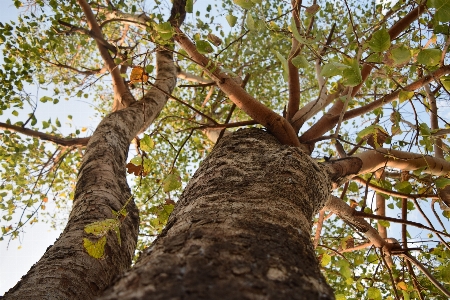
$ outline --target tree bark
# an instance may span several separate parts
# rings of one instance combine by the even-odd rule
[[[73,206],[66,228],[53,246],[49,247],[44,255],[16,285],[5,294],[4,299],[94,299],[113,282],[114,278],[129,268],[136,246],[139,223],[138,209],[133,201],[129,201],[131,195],[126,178],[126,161],[131,140],[140,132],[148,127],[163,108],[167,100],[166,94],[173,90],[176,80],[176,69],[173,63],[171,52],[161,51],[156,54],[157,68],[156,88],[150,90],[141,101],[133,103],[130,107],[110,114],[103,119],[90,139],[80,167]],[[118,211],[126,205],[127,214],[120,227],[121,245],[119,245],[117,235],[112,231],[108,232],[104,259],[93,258],[84,249],[83,238],[93,238],[84,231],[85,226],[98,221],[114,218],[112,210]]]
[[[330,194],[331,182],[325,170],[299,148],[282,145],[271,135],[260,129],[241,130],[221,139],[210,155],[202,164],[184,191],[164,230],[154,243],[142,253],[136,265],[110,288],[101,299],[334,299],[333,292],[320,272],[310,237],[313,216],[324,204]]]

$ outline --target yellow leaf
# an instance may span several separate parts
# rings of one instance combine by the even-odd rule
[[[131,83],[140,82],[147,82],[148,80],[148,76],[145,72],[143,68],[139,66],[132,68],[132,70],[130,76],[130,81]]]
[[[85,232],[89,234],[92,234],[98,237],[101,236],[105,235],[109,230],[114,230],[114,229],[119,227],[120,223],[118,220],[114,219],[104,219],[106,220],[94,222],[85,226]]]
[[[83,132],[84,132],[88,129],[86,127],[82,127],[81,130]]]
[[[97,242],[93,242],[86,238],[83,239],[83,244],[89,255],[93,257],[98,259],[102,258],[104,254],[104,250],[106,243],[106,236],[100,238]]]
[[[402,290],[407,290],[407,286],[405,282],[404,281],[400,281],[402,282],[397,283],[397,287]]]

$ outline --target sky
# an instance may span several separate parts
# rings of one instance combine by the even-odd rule
[[[63,228],[52,229],[48,223],[39,222],[25,228],[25,233],[20,235],[19,239],[13,240],[8,244],[8,240],[0,241],[0,295],[2,295],[17,283],[23,275],[25,275],[33,264],[37,262],[49,246],[53,244],[60,234]],[[38,108],[36,112],[39,120],[46,120],[56,115],[60,117],[61,125],[61,132],[67,134],[75,131],[75,128],[87,127],[86,135],[90,135],[98,122],[98,120],[86,118],[92,113],[86,113],[87,110],[91,110],[90,105],[85,101],[77,99],[72,99],[69,101],[60,100],[60,105],[54,105],[50,103],[42,103],[37,100]],[[12,0],[1,0],[2,6],[0,10],[0,22],[5,22],[17,19],[19,11],[14,6]],[[17,118],[11,115],[5,114],[0,116],[0,122],[5,122],[9,117],[13,123],[23,119],[21,115]],[[39,97],[46,95],[41,91],[37,92],[36,87],[29,87],[29,92]],[[73,116],[73,122],[69,123],[68,119],[63,120],[60,116],[66,116],[70,114]],[[48,211],[52,209],[52,204],[50,200],[47,206]],[[0,60],[2,60],[2,54],[0,51]]]

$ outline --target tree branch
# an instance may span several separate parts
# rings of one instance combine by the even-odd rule
[[[298,111],[300,103],[300,86],[299,71],[292,63],[292,59],[299,53],[300,49],[299,44],[295,37],[292,35],[292,47],[287,61],[288,65],[288,77],[289,97],[286,116],[288,122],[290,122],[295,113]],[[294,23],[298,31],[300,25],[299,17],[302,0],[291,0],[292,10],[292,18],[294,19]]]
[[[342,101],[336,101],[332,108],[317,122],[312,126],[299,138],[301,142],[305,143],[322,135],[333,128],[339,120],[339,115],[334,113],[336,109],[336,103],[341,103],[343,107]],[[364,106],[345,112],[343,120],[348,120],[372,111],[375,109],[398,99],[401,90],[399,89],[387,95]],[[403,90],[408,91],[414,91],[420,88],[434,80],[450,73],[450,65],[444,66],[438,69],[429,75],[423,77],[404,87]]]
[[[321,117],[317,122],[300,137],[300,142],[304,143],[314,138],[316,138],[322,135],[334,127],[339,120],[339,116],[343,110],[344,104],[342,101],[335,101],[333,105],[326,114]],[[393,25],[389,31],[389,34],[392,40],[398,36],[403,31],[425,11],[425,4],[421,4],[408,14]],[[361,71],[362,81],[361,83],[353,88],[351,95],[353,97],[358,92],[370,73],[373,67],[366,64]],[[348,89],[345,89],[341,94],[348,94]]]
[[[109,72],[111,73],[112,81],[113,85],[114,95],[113,111],[116,111],[128,106],[136,101],[133,96],[129,90],[122,77],[119,69],[115,63],[113,59],[109,53],[107,48],[96,38],[97,46]],[[84,13],[86,17],[89,27],[94,35],[98,37],[103,37],[103,35],[89,4],[84,0],[77,0]]]
[[[390,37],[391,41],[395,40],[404,30],[408,28],[411,23],[418,19],[421,14],[426,10],[425,4],[427,1],[425,0],[414,9],[402,18],[391,27],[388,32]],[[364,65],[361,71],[362,81],[361,83],[353,88],[352,96],[356,95],[365,81],[368,77],[374,66],[369,64],[364,64]]]
[[[373,190],[377,192],[396,197],[403,198],[401,197],[413,199],[422,198],[439,199],[439,196],[435,194],[407,194],[399,192],[393,191],[391,191],[375,185],[367,181],[360,177],[356,176],[350,180],[355,181],[368,186]]]
[[[46,141],[50,141],[56,144],[63,146],[86,146],[90,138],[91,137],[79,138],[62,138],[49,134],[14,125],[7,124],[0,121],[0,129],[4,130],[8,130],[20,133],[29,136],[34,137]]]
[[[443,159],[431,157],[431,156],[383,148],[378,148],[374,150],[368,150],[364,152],[356,154],[352,157],[359,157],[362,161],[362,166],[358,174],[363,174],[371,172],[374,172],[382,167],[386,166],[400,169],[404,171],[411,171],[419,169],[423,169],[423,172],[431,175],[442,176],[448,175],[450,171],[450,163]]]
[[[441,283],[437,281],[434,277],[420,262],[408,253],[404,253],[406,254],[401,254],[401,256],[407,259],[424,273],[429,280],[443,293],[448,297],[450,298],[450,291],[447,290]]]
[[[424,225],[420,223],[407,220],[400,219],[384,216],[376,215],[368,213],[358,211],[354,211],[352,215],[366,218],[383,220],[395,223],[405,224],[428,230],[435,233],[450,237],[450,234],[445,233],[432,228]]]
[[[175,28],[176,33],[175,40],[189,55],[198,65],[202,66],[212,79],[216,82],[218,86],[230,99],[234,103],[256,121],[267,128],[281,143],[301,147],[296,134],[293,128],[286,119],[276,113],[258,101],[250,95],[242,88],[229,76],[221,72],[220,68],[209,59],[198,52],[195,46],[179,28]]]
[[[378,233],[369,223],[362,218],[358,217],[354,215],[355,211],[349,205],[339,198],[335,196],[331,196],[325,205],[325,209],[329,210],[333,212],[338,216],[345,222],[351,225],[356,228],[359,232],[363,233],[372,243],[376,247],[382,249],[383,253],[389,255],[390,251],[389,245]]]

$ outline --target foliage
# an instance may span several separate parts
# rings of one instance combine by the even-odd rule
[[[188,0],[188,17],[182,30],[195,41],[196,49],[233,75],[243,78],[250,75],[244,90],[282,116],[288,103],[289,61],[298,69],[301,90],[300,107],[318,98],[325,88],[329,94],[342,88],[359,89],[355,96],[336,98],[350,110],[365,106],[397,91],[399,96],[343,122],[337,135],[316,141],[314,157],[338,157],[337,142],[347,152],[383,147],[435,156],[437,140],[448,161],[448,139],[437,132],[450,126],[439,112],[438,128],[431,124],[429,115],[437,114],[432,102],[437,101],[441,113],[449,98],[450,77],[442,75],[425,88],[407,88],[411,84],[448,64],[450,5],[446,0],[429,0],[423,13],[408,28],[392,39],[390,30],[418,5],[419,1],[402,1],[383,5],[373,1],[304,1],[298,26],[292,15],[290,1],[225,0],[205,4]],[[60,138],[79,138],[87,135],[86,124],[62,130],[61,120],[68,119],[72,125],[72,116],[53,114],[41,119],[38,111],[49,107],[53,110],[83,98],[93,104],[94,111],[86,112],[101,117],[109,112],[113,98],[111,84],[93,37],[89,33],[84,16],[76,1],[16,1],[15,5],[23,11],[17,21],[0,24],[0,40],[3,51],[3,64],[0,70],[0,114],[8,119],[2,125],[0,200],[2,239],[17,238],[25,224],[48,220],[70,208],[78,168],[85,144],[66,146],[20,132],[17,128],[26,128]],[[243,111],[234,107],[225,94],[212,84],[198,84],[182,79],[173,96],[155,123],[135,140],[130,152],[127,168],[141,220],[138,251],[144,249],[163,228],[183,188],[201,160],[211,151],[213,144],[202,132],[213,125],[251,120]],[[323,222],[322,236],[317,250],[325,276],[336,291],[336,299],[394,299],[394,290],[405,299],[420,299],[404,259],[396,258],[390,272],[376,248],[370,247],[349,252],[343,251],[368,241],[334,216]],[[167,44],[175,33],[164,17],[170,7],[159,1],[117,1],[110,1],[114,9],[101,1],[91,3],[106,39],[113,47],[110,51],[137,99],[150,87],[155,75],[154,54],[157,43]],[[386,170],[392,175],[382,179],[371,174],[362,175],[369,185],[382,188],[388,215],[396,217],[404,206],[408,214],[415,217],[420,210],[414,202],[392,195],[391,191],[409,194],[430,194],[449,185],[449,178],[427,175],[422,168],[403,178],[400,171]],[[450,249],[433,234],[421,240],[418,233],[402,235],[396,227],[388,232],[399,240],[406,239],[424,250],[415,255],[441,282],[450,283],[448,261]],[[112,231],[119,236],[120,219],[127,214],[123,210],[114,218],[90,224],[84,229],[95,236],[95,240],[85,239],[84,246],[90,255],[102,259],[107,234]],[[376,213],[375,197],[367,192],[369,186],[353,182],[337,189],[336,194],[360,212]],[[176,48],[176,63],[182,71],[209,79],[204,69],[190,59],[185,51]],[[439,300],[440,293],[419,270],[414,268],[423,298]],[[116,10],[138,16],[145,12],[150,21],[136,26],[116,21],[112,15]],[[305,122],[300,131],[300,136],[309,130],[328,110],[329,106]],[[448,222],[449,214],[444,201],[439,201],[444,210],[437,216]],[[394,227],[393,222],[381,219],[372,226]],[[295,57],[290,57],[293,39],[300,45]],[[56,210],[48,215],[43,214],[50,199]],[[420,205],[428,204],[426,199],[420,199]],[[374,70],[365,75],[368,65]],[[334,126],[327,133],[336,134]]]

